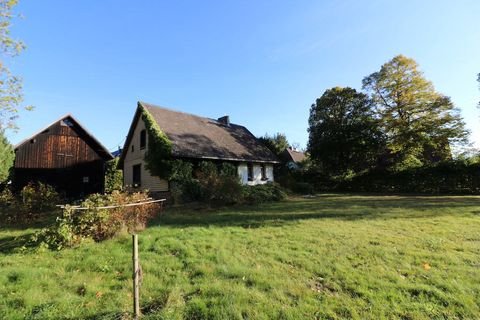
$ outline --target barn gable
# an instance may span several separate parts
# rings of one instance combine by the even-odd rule
[[[41,181],[52,185],[72,196],[79,194],[103,191],[104,173],[104,163],[113,158],[106,148],[77,121],[71,114],[64,116],[15,146],[16,157],[14,166],[15,174],[15,187],[20,188],[29,182]]]

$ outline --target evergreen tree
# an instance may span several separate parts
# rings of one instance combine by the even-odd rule
[[[379,71],[375,72],[363,79],[363,87],[371,95],[387,138],[387,146],[394,163],[394,169],[400,170],[429,164],[446,160],[451,158],[451,145],[467,143],[468,135],[458,109],[454,107],[449,97],[436,92],[431,82],[425,79],[416,62],[412,59],[399,55],[383,65]]]
[[[13,148],[6,138],[4,134],[4,132],[0,131],[0,182],[4,182],[9,176],[10,170],[13,164],[14,160],[14,152]]]

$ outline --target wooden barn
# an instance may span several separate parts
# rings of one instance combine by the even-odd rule
[[[63,193],[69,197],[78,197],[88,194],[104,191],[105,162],[113,158],[110,152],[71,115],[69,114],[54,122],[42,130],[15,146],[14,180],[13,185],[17,191],[30,182],[36,182],[40,181],[54,186],[58,192]]]

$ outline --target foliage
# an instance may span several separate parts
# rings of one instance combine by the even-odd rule
[[[144,158],[146,165],[146,167],[152,175],[169,179],[171,174],[172,162],[171,163],[172,144],[165,133],[160,128],[155,120],[152,116],[143,106],[141,110],[142,114],[142,118],[145,124],[148,135],[148,147]]]
[[[6,180],[9,177],[11,166],[12,168],[15,156],[13,148],[6,138],[4,132],[0,130],[0,183]]]
[[[204,161],[199,163],[199,167],[197,173],[197,179],[200,190],[201,200],[209,204],[221,204],[219,205],[239,203],[242,201],[242,188],[239,177],[236,173],[236,168],[232,165],[228,163],[222,163],[220,172],[215,163],[208,161]]]
[[[393,164],[392,168],[397,171],[447,160],[451,158],[451,145],[466,143],[468,135],[458,109],[454,107],[449,97],[436,92],[431,82],[425,79],[417,64],[414,60],[401,55],[398,55],[383,65],[380,70],[371,74],[363,79],[363,88],[369,92],[375,104],[380,121],[387,138],[387,144]]]
[[[188,202],[198,200],[200,192],[195,183],[193,179],[193,166],[191,162],[178,159],[174,159],[172,163],[170,178],[170,189],[174,203],[179,203],[183,201]]]
[[[277,133],[272,136],[270,136],[266,134],[258,139],[274,154],[278,157],[279,156],[289,147],[289,143],[285,134],[283,133]]]
[[[111,193],[114,191],[121,191],[123,188],[123,172],[124,171],[116,169],[118,168],[118,162],[119,160],[120,159],[116,158],[111,160],[106,163],[105,178],[105,192],[107,193]]]
[[[42,247],[58,250],[75,245],[86,239],[92,239],[95,241],[100,241],[114,237],[121,231],[126,229],[130,233],[136,232],[145,228],[147,221],[153,217],[160,209],[159,205],[155,203],[146,204],[137,206],[121,206],[128,204],[143,201],[148,198],[147,192],[133,193],[114,191],[110,194],[102,195],[98,194],[94,194],[90,196],[79,205],[87,210],[78,210],[74,207],[68,206],[65,208],[61,217],[57,218],[56,224],[50,227],[43,229],[32,237],[32,242],[38,244]],[[99,209],[107,206],[120,206],[115,208]]]
[[[286,194],[283,189],[279,184],[275,183],[268,183],[264,184],[252,186],[243,186],[245,202],[251,204],[257,204],[266,202],[279,201],[286,199]]]
[[[335,87],[326,91],[311,107],[309,121],[309,136],[308,149],[311,159],[320,166],[322,170],[332,175],[345,175],[350,171],[356,173],[361,172],[375,166],[384,147],[384,138],[377,121],[374,117],[370,100],[365,94],[357,92],[356,89]]]
[[[280,203],[203,209],[183,207],[169,207],[167,213],[158,217],[139,236],[140,259],[143,271],[143,282],[140,301],[144,319],[187,319],[193,315],[206,315],[212,319],[478,319],[480,314],[479,304],[480,272],[478,265],[480,219],[478,215],[479,197],[444,197],[339,195],[330,193],[313,198],[293,198]],[[0,229],[0,319],[122,319],[121,314],[131,309],[131,238],[126,234],[101,243],[84,242],[81,247],[57,252],[21,250],[24,238],[38,227]]]
[[[60,197],[58,193],[55,188],[47,184],[40,182],[35,183],[30,183],[24,187],[22,189],[20,192],[21,202],[24,213],[36,213],[43,212],[54,209],[56,205],[60,203]]]
[[[0,53],[2,60],[0,63],[0,131],[7,129],[16,128],[15,120],[18,116],[19,106],[23,99],[21,78],[12,74],[7,66],[5,61],[21,53],[25,47],[23,42],[13,39],[10,34],[11,19],[15,16],[12,12],[13,8],[18,2],[15,0],[0,0]],[[33,108],[27,105],[26,110],[30,110]]]
[[[361,191],[389,193],[409,193],[432,194],[480,194],[480,163],[476,162],[470,162],[471,160],[457,161],[453,161],[443,162],[438,164],[405,170],[398,172],[392,172],[377,170],[355,177],[349,181],[343,181],[336,186],[335,190],[350,191]]]

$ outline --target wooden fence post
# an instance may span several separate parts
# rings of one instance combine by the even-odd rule
[[[138,237],[137,233],[132,235],[133,247],[133,294],[134,320],[138,320],[140,316],[139,290],[139,275],[140,271],[139,268],[138,245]]]

